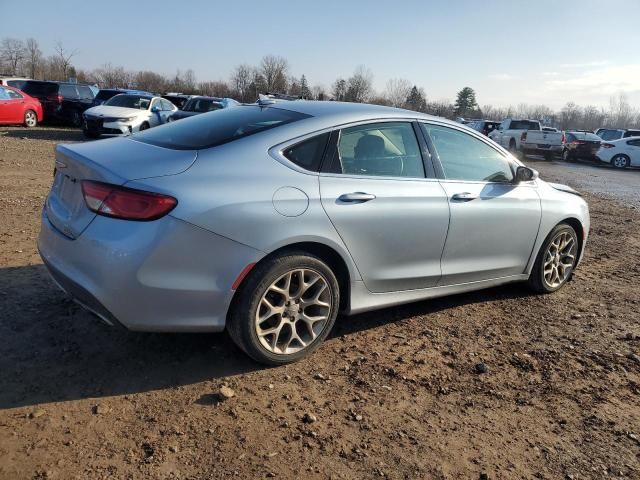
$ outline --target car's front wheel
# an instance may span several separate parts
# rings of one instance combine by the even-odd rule
[[[571,277],[578,258],[578,239],[577,234],[573,227],[565,223],[561,223],[555,227],[547,237],[539,252],[529,279],[529,285],[536,291],[540,293],[549,293],[560,289]]]
[[[328,335],[336,319],[340,301],[340,293],[337,280],[333,272],[321,259],[303,252],[291,252],[269,258],[258,264],[249,274],[241,286],[230,310],[227,329],[231,337],[240,348],[256,361],[270,365],[281,365],[296,361],[314,351]]]

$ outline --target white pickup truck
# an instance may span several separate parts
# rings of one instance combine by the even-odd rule
[[[496,130],[490,133],[489,137],[501,145],[514,153],[519,152],[526,156],[528,154],[539,154],[550,160],[553,156],[562,154],[564,142],[564,133],[557,131],[555,132],[543,131],[539,121],[535,120],[527,120],[505,119]]]

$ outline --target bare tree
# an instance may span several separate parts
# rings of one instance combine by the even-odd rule
[[[93,71],[92,73],[95,83],[104,88],[108,87],[117,88],[128,88],[134,85],[134,74],[125,70],[122,66],[115,67],[109,63],[106,63],[100,68]]]
[[[219,97],[232,97],[233,95],[232,90],[227,82],[221,80],[217,81],[213,81],[203,82],[199,83],[198,88],[200,92],[204,95]]]
[[[167,79],[161,75],[157,73],[149,71],[141,71],[136,73],[133,79],[133,85],[139,89],[151,92],[161,92],[166,91]]]
[[[361,102],[359,103],[367,102],[373,93],[373,76],[370,70],[361,64],[356,69],[353,75],[347,81],[347,85],[346,100],[353,102]]]
[[[4,38],[0,45],[0,56],[7,66],[10,74],[15,75],[18,73],[19,67],[26,54],[24,43],[20,40],[12,38]]]
[[[389,105],[395,107],[402,107],[404,106],[411,91],[412,86],[408,79],[394,78],[387,81],[384,95],[387,100]]]
[[[623,128],[629,125],[635,117],[634,113],[628,102],[627,96],[622,93],[615,97],[611,97],[610,102],[609,122],[611,127],[618,128]]]
[[[57,41],[55,48],[55,56],[56,62],[61,71],[62,77],[64,80],[68,79],[69,74],[72,67],[72,63],[71,60],[77,52],[76,50],[70,51],[66,50],[63,45],[61,41]]]
[[[325,89],[324,86],[320,85],[314,85],[311,89],[312,98],[315,100],[319,100],[322,101],[327,99],[327,94]]]
[[[268,92],[273,93],[283,93],[287,91],[287,79],[289,67],[287,60],[284,57],[271,55],[268,55],[262,58],[260,70],[265,82],[265,86]]]
[[[28,38],[26,41],[25,46],[26,66],[29,77],[36,79],[41,70],[43,58],[42,57],[42,52],[39,47],[38,42],[33,38]]]
[[[245,64],[241,64],[235,68],[231,76],[231,86],[238,100],[242,102],[249,102],[251,98],[255,93],[251,91],[251,87],[252,81],[255,76],[255,69],[249,65]]]
[[[184,74],[183,79],[183,91],[186,93],[194,93],[196,90],[196,79],[194,71],[192,69],[188,69]]]
[[[577,124],[580,118],[582,113],[580,107],[573,102],[568,102],[563,108],[560,113],[560,129],[565,130],[571,128],[577,128]]]

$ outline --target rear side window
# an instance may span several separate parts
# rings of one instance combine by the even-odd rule
[[[76,88],[72,85],[60,85],[60,89],[59,94],[66,98],[71,99],[79,98],[78,95]]]
[[[94,97],[92,90],[87,86],[78,86],[77,88],[81,99],[93,99]]]
[[[624,137],[625,138],[631,137],[640,136],[640,131],[630,130],[629,130],[625,132]]]
[[[421,124],[434,145],[443,168],[446,179],[479,182],[509,182],[513,180],[513,173],[507,159],[495,149],[482,141],[464,132],[441,126]]]
[[[18,93],[12,90],[8,89],[7,88],[7,93],[10,99],[21,99],[24,97]]]
[[[247,105],[236,108],[224,109],[199,115],[134,134],[132,139],[166,148],[184,150],[201,149],[208,148],[223,144],[264,131],[307,118],[310,116],[297,112],[271,107],[265,108],[255,105]]]
[[[47,82],[31,81],[27,81],[22,90],[29,95],[36,96],[43,96],[56,95],[58,92],[58,84]]]
[[[302,168],[311,171],[319,171],[320,165],[329,137],[330,133],[325,133],[306,140],[286,149],[282,154],[292,162]]]
[[[522,130],[540,130],[540,126],[537,122],[525,121],[511,121],[511,125],[510,123],[509,129]]]

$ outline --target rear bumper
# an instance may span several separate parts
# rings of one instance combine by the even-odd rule
[[[538,144],[529,144],[523,143],[521,146],[521,150],[529,152],[549,152],[561,154],[563,150],[563,145],[554,145],[542,146]]]
[[[97,216],[79,238],[73,240],[63,235],[51,224],[43,210],[38,246],[42,259],[55,281],[79,303],[111,324],[122,323],[127,329],[142,331],[220,331],[224,329],[228,308],[234,292],[231,287],[238,275],[247,264],[258,261],[263,254],[256,250],[169,216],[152,222],[132,222]]]

